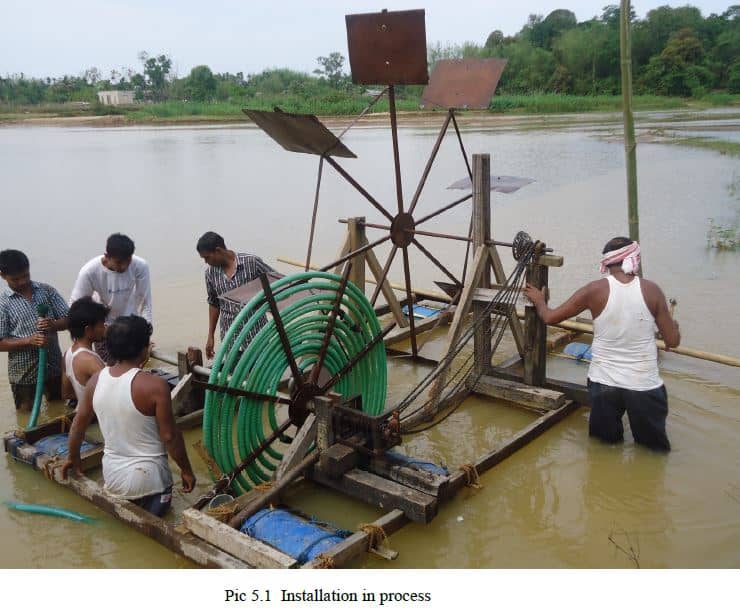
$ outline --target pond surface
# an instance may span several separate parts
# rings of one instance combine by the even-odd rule
[[[276,261],[278,256],[304,260],[317,170],[316,157],[288,153],[252,126],[99,128],[7,127],[0,129],[0,248],[18,248],[29,254],[33,278],[53,285],[67,298],[81,264],[102,251],[107,235],[118,230],[131,236],[152,270],[156,344],[166,351],[204,343],[208,323],[201,262],[195,251],[195,240],[208,229],[223,234],[230,248],[257,253],[282,272],[295,270]],[[463,491],[428,527],[410,525],[392,537],[390,545],[401,553],[394,567],[631,567],[636,559],[642,567],[740,567],[740,370],[667,354],[662,363],[671,406],[667,429],[675,450],[666,457],[635,447],[628,432],[625,446],[607,447],[587,439],[587,410],[580,410],[482,477],[483,489]],[[589,119],[560,128],[502,127],[493,119],[462,128],[467,153],[490,152],[494,174],[532,177],[537,181],[514,194],[494,194],[493,237],[506,242],[523,229],[565,257],[565,267],[550,270],[552,301],[558,303],[586,281],[597,278],[600,251],[607,239],[627,232],[623,145],[608,136],[609,129]],[[686,346],[737,356],[740,342],[740,254],[706,249],[708,222],[732,224],[740,206],[740,165],[735,158],[710,151],[655,143],[638,145],[640,229],[646,275],[679,302],[676,311]],[[0,500],[52,504],[99,517],[93,526],[0,509],[0,567],[177,567],[191,564],[33,472],[0,456]],[[408,440],[407,452],[453,467],[473,460],[529,423],[535,416],[507,405],[471,399],[442,425]],[[313,260],[321,265],[333,260],[347,230],[337,219],[364,215],[372,223],[385,219],[330,168],[324,168]],[[339,162],[391,211],[396,209],[389,130],[373,127],[350,130],[344,141],[359,157]],[[379,516],[374,509],[305,485],[291,501],[302,509],[350,530]],[[445,140],[416,210],[421,217],[461,195],[445,188],[467,173],[452,133]],[[400,128],[405,200],[412,196],[442,120]],[[720,113],[688,114],[662,113],[638,116],[638,125],[705,134],[720,124],[728,139],[738,139],[738,124]],[[389,403],[400,399],[428,369],[402,360],[391,361]],[[0,359],[0,430],[24,426],[27,417],[13,412],[4,353]],[[460,235],[467,233],[470,207],[465,203],[425,224],[425,229]],[[429,237],[418,239],[458,275],[462,271],[464,245]],[[412,252],[413,286],[434,289],[433,280],[446,279],[422,256]],[[548,375],[583,382],[587,367],[561,358],[550,357]],[[194,451],[202,491],[207,487],[207,475]],[[383,561],[367,557],[357,566],[388,567]],[[403,281],[400,256],[390,278]],[[502,248],[505,265],[512,267],[511,255]],[[384,232],[367,229],[371,241]],[[189,432],[188,447],[200,434]],[[60,410],[54,404],[42,419]],[[381,262],[389,250],[378,249]]]

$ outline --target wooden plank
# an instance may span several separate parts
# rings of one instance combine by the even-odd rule
[[[373,458],[369,461],[367,469],[373,473],[438,498],[444,498],[449,481],[449,476],[442,475],[418,468],[413,467],[384,456]]]
[[[477,460],[474,465],[480,475],[499,463],[536,438],[577,409],[579,405],[573,401],[567,401],[563,406],[542,416],[526,427],[518,432],[510,439],[497,448],[486,454]],[[454,492],[466,485],[466,476],[464,472],[460,471],[450,477],[450,490]]]
[[[495,298],[503,287],[495,287],[491,288],[476,288],[473,293],[473,302],[481,303],[487,305]],[[516,293],[521,293],[521,290],[517,290]]]
[[[404,328],[410,325],[408,320],[403,314],[401,306],[386,276],[381,286],[381,289],[389,309],[397,323],[398,327]],[[373,250],[371,249],[366,251],[365,256],[368,266],[377,283],[383,276],[383,268],[380,264]],[[366,237],[362,245],[369,245]]]
[[[264,543],[246,534],[234,529],[210,516],[189,507],[182,514],[184,524],[195,536],[247,563],[254,568],[292,568],[298,563],[295,559]]]
[[[68,488],[118,519],[177,553],[204,567],[215,568],[242,569],[251,567],[249,564],[199,539],[191,534],[178,531],[175,526],[148,512],[129,501],[120,499],[110,494],[101,486],[87,477],[61,479],[61,468],[56,468],[53,473],[55,481]]]
[[[349,233],[345,234],[345,239],[337,254],[333,260],[338,260],[342,258],[350,252],[350,240]],[[332,271],[334,274],[341,275],[341,271],[343,263],[339,263],[341,264],[336,265]],[[305,263],[297,265],[305,268]],[[283,262],[289,262],[279,259],[282,263]],[[317,269],[319,267],[311,267]]]
[[[176,417],[175,422],[180,430],[201,427],[204,415],[204,409],[199,410],[182,416]]]
[[[172,409],[175,416],[187,413],[187,409],[191,404],[190,398],[193,387],[192,383],[193,377],[193,373],[187,373],[181,377],[176,386],[172,389],[171,394]],[[180,355],[181,352],[178,352],[178,360]]]
[[[353,217],[348,219],[347,229],[348,227],[349,252],[353,252],[361,248],[367,241],[365,237],[365,217]],[[365,290],[365,254],[363,253],[351,258],[352,266],[349,277],[349,281],[353,282],[358,289],[364,294]]]
[[[549,410],[560,408],[566,401],[565,395],[561,392],[539,387],[529,386],[516,381],[511,381],[483,375],[478,380],[472,390],[476,393],[493,398],[502,399],[521,404],[538,409]]]
[[[550,254],[544,254],[539,256],[537,260],[537,264],[542,265],[549,267],[562,267],[564,263],[564,257]]]
[[[343,444],[335,443],[321,453],[320,460],[321,469],[330,477],[336,479],[357,466],[359,458],[356,450]]]
[[[588,406],[590,403],[587,387],[582,384],[549,378],[546,378],[544,385],[545,388],[562,392],[568,400],[573,400],[583,406]],[[502,379],[521,382],[523,381],[523,374],[512,370],[498,367],[491,367],[488,372],[489,375]]]
[[[303,565],[303,569],[313,569],[321,566],[324,561],[330,560],[335,567],[340,567],[368,550],[371,535],[361,529],[344,540],[325,551],[317,558]],[[402,510],[394,509],[372,523],[375,527],[380,527],[388,537],[410,522]]]
[[[306,454],[311,444],[315,441],[317,424],[316,416],[312,413],[310,413],[296,434],[293,440],[283,455],[283,458],[276,470],[273,478],[277,481],[282,479],[288,471],[295,467]]]
[[[302,461],[291,470],[285,473],[282,479],[274,484],[269,490],[257,496],[238,513],[228,521],[229,527],[238,529],[244,521],[277,499],[280,495],[291,483],[308,469],[319,459],[319,453],[315,451],[304,457]]]
[[[372,473],[358,469],[351,470],[338,479],[333,479],[319,469],[315,467],[310,475],[314,481],[380,508],[396,508],[402,510],[410,520],[419,523],[428,523],[436,516],[438,508],[438,500],[432,496],[378,476]]]
[[[537,314],[536,308],[532,305],[526,305],[525,310],[525,343],[524,366],[524,381],[527,385],[536,386],[543,386],[546,376],[547,340],[547,327]],[[546,300],[548,296],[548,267],[536,264],[527,266],[527,282],[537,288],[543,290]]]
[[[476,251],[480,249],[486,251],[486,244],[490,241],[492,216],[491,210],[490,169],[490,154],[474,154],[472,168],[473,197],[472,206],[472,232],[473,246]],[[486,316],[481,323],[476,326],[474,332],[474,369],[476,373],[482,373],[491,362],[492,352],[491,341],[492,337],[490,316]],[[490,265],[486,263],[481,271],[478,281],[472,284],[473,292],[478,288],[489,289],[491,285],[491,270]],[[473,298],[471,306],[474,318],[478,319],[486,312],[487,304],[476,302]]]

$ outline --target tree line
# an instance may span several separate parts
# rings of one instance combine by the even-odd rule
[[[345,58],[338,52],[317,59],[318,67],[312,75],[289,69],[269,69],[257,74],[214,73],[207,65],[195,66],[185,78],[174,76],[172,59],[167,54],[153,55],[143,52],[138,55],[142,67],[113,70],[106,77],[96,68],[89,68],[79,75],[56,78],[29,78],[22,74],[0,77],[0,104],[13,105],[77,102],[96,103],[98,90],[133,90],[137,100],[154,102],[171,101],[246,103],[255,97],[287,95],[307,99],[336,99],[364,94],[364,88],[354,86],[344,71]],[[512,37],[495,30],[482,43],[434,44],[429,47],[430,70],[437,60],[445,58],[500,57],[509,60],[497,92],[507,94],[556,93],[583,95],[617,94],[620,90],[619,45],[619,6],[606,6],[600,16],[579,23],[571,10],[558,9],[545,16],[532,14],[522,29]],[[698,8],[690,6],[674,8],[664,6],[651,10],[642,21],[632,15],[632,50],[634,89],[636,93],[699,98],[710,91],[740,92],[740,5],[733,5],[720,15],[712,14],[704,18]],[[421,87],[404,87],[398,93],[408,98],[418,97]]]

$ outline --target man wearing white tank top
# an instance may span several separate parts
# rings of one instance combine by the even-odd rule
[[[148,359],[152,327],[146,320],[137,315],[119,317],[107,329],[106,338],[110,352],[117,364],[102,369],[89,380],[70,431],[68,458],[61,471],[64,478],[73,467],[76,474],[81,475],[80,448],[87,426],[96,414],[105,444],[102,466],[105,489],[113,495],[133,502],[153,514],[161,517],[170,507],[173,481],[167,454],[180,466],[183,491],[190,492],[194,488],[195,479],[181,434],[174,421],[169,386],[164,380],[141,370],[141,366]]]
[[[610,443],[622,442],[624,433],[622,418],[626,410],[635,442],[656,450],[669,452],[670,446],[665,427],[668,410],[666,390],[658,371],[655,326],[660,331],[667,348],[678,347],[680,340],[678,324],[671,317],[664,294],[656,283],[637,277],[640,258],[639,244],[625,237],[615,237],[604,246],[600,269],[607,277],[590,283],[576,291],[564,304],[552,310],[548,307],[543,292],[529,285],[525,288],[524,293],[536,307],[539,316],[546,324],[556,324],[589,309],[594,323],[594,337],[591,349],[593,355],[588,375],[588,384],[591,407],[588,434]]]
[[[106,330],[105,323],[110,309],[102,304],[95,301],[90,297],[83,297],[73,302],[69,309],[69,332],[73,342],[71,347],[66,351],[62,360],[62,398],[75,400],[80,403],[84,394],[85,387],[90,378],[105,367],[105,363],[98,354],[93,351],[93,343],[104,340]]]

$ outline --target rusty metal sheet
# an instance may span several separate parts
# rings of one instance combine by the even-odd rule
[[[284,148],[288,151],[320,155],[349,158],[356,158],[355,154],[344,145],[315,115],[305,114],[294,114],[281,111],[263,111],[247,109],[242,110],[248,116],[264,131]]]
[[[487,109],[507,62],[506,59],[491,58],[483,59],[470,58],[457,60],[440,60],[436,63],[429,82],[422,95],[421,101],[424,106],[436,106],[444,108],[473,109]]]
[[[350,66],[353,82],[357,84],[426,84],[428,80],[427,55],[425,25],[425,10],[415,10],[346,15],[346,20]]]
[[[495,192],[512,193],[529,184],[535,182],[535,179],[526,177],[502,176],[490,175],[490,190]],[[446,188],[452,190],[472,190],[472,183],[469,176],[457,181]]]

